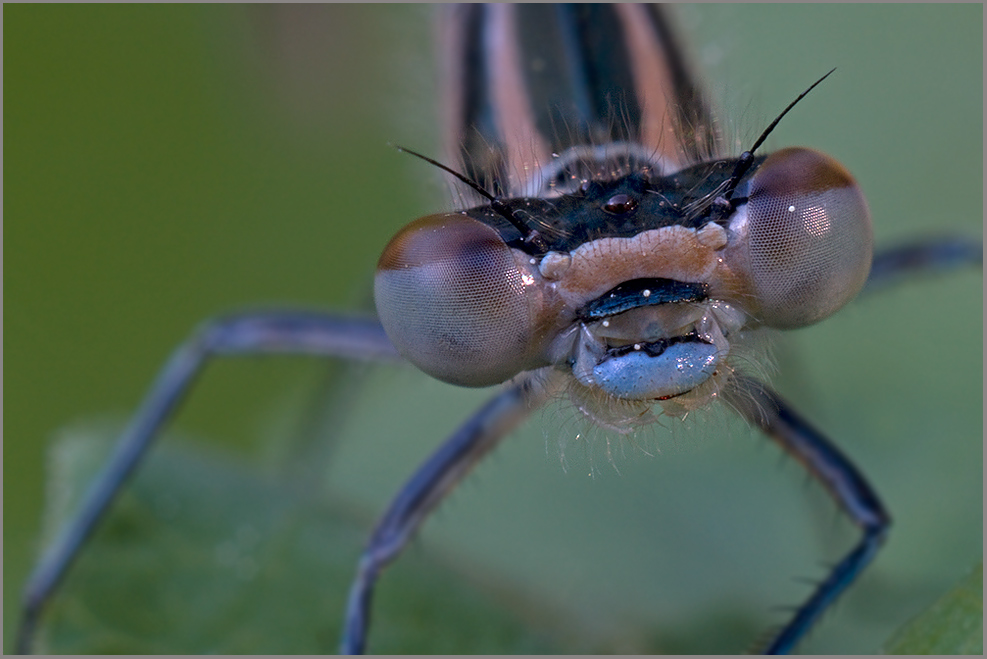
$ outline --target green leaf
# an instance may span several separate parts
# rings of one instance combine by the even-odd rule
[[[310,488],[270,476],[225,456],[209,455],[166,437],[124,492],[75,565],[44,619],[37,650],[52,653],[319,653],[336,651],[347,590],[370,525],[338,503],[326,502]],[[490,577],[440,563],[412,547],[382,580],[375,602],[370,651],[394,653],[476,653],[493,652],[544,653],[584,648],[610,649],[576,629],[565,629],[547,607],[521,599]],[[107,450],[110,432],[69,432],[52,450],[47,526],[49,535],[66,521]]]
[[[885,646],[884,651],[889,654],[983,654],[983,568],[981,563],[967,576],[928,609],[901,628]]]

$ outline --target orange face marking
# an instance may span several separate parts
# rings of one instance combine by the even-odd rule
[[[720,225],[710,224],[700,230],[674,226],[644,231],[631,238],[602,238],[584,244],[567,255],[551,255],[547,267],[542,268],[553,287],[569,307],[577,308],[626,281],[645,278],[664,278],[685,282],[706,283],[710,285],[711,296],[718,297],[717,293],[734,291],[738,283],[737,277],[724,262],[722,251],[728,244],[728,234]]]

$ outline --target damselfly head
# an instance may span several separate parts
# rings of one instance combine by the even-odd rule
[[[586,391],[578,394],[580,409],[589,409],[599,397],[663,404],[667,413],[683,414],[712,400],[731,376],[730,356],[735,342],[745,331],[764,325],[786,330],[817,322],[839,309],[861,289],[870,267],[871,229],[867,205],[853,177],[833,159],[810,149],[786,149],[755,161],[735,189],[732,214],[719,218],[715,203],[696,216],[695,201],[715,196],[732,167],[710,162],[661,177],[636,173],[614,180],[594,180],[574,191],[550,197],[501,200],[462,212],[428,216],[409,225],[387,246],[379,262],[375,288],[379,315],[391,340],[405,357],[429,374],[457,385],[483,386],[499,383],[529,369],[554,368],[567,372]]]

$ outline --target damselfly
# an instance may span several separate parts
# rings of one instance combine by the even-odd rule
[[[643,152],[639,150],[629,149],[619,146],[612,150],[608,151],[608,146],[604,138],[594,137],[591,140],[591,145],[597,150],[592,151],[582,152],[570,151],[568,154],[564,153],[559,154],[559,160],[568,162],[569,170],[563,167],[558,169],[556,173],[568,173],[570,169],[578,174],[577,179],[581,186],[582,178],[588,166],[590,173],[596,173],[595,159],[601,152],[604,157],[612,156],[615,152],[618,156],[620,166],[626,169],[636,170],[642,167],[641,163],[651,158],[650,151]],[[619,314],[634,308],[647,308],[653,305],[649,304],[640,303],[641,298],[648,298],[647,292],[653,292],[652,289],[657,284],[662,284],[662,282],[652,282],[646,287],[638,286],[632,290],[626,288],[622,288],[617,292],[622,296],[639,302],[631,304],[627,309],[620,309],[619,313],[613,310],[601,312],[599,310],[602,304],[592,305],[593,300],[586,300],[586,307],[580,307],[589,315],[584,318],[579,318],[579,322],[591,324],[597,322],[604,323],[613,318],[617,318]],[[475,166],[477,162],[483,159],[474,157],[467,165],[466,169],[468,173],[480,179],[481,183],[488,184],[497,183],[497,176],[493,175],[489,170],[490,168],[481,161],[479,166]],[[688,299],[684,298],[677,301],[683,304],[702,304],[707,298],[705,293],[689,288],[687,293],[683,293],[673,285],[665,291],[670,295],[686,295]],[[578,127],[578,122],[569,121],[564,114],[557,121],[553,130],[557,130],[559,135],[570,135],[577,136],[581,133]],[[612,199],[608,196],[607,202],[614,201],[610,205],[610,210],[611,214],[619,215],[623,212],[630,212],[629,203],[634,200],[629,201],[623,198],[615,201],[614,200],[618,194],[623,195],[628,193],[620,191],[614,194]],[[617,106],[614,106],[606,111],[608,113],[607,119],[615,126],[621,126],[623,122],[628,121],[628,116],[622,110],[618,110]],[[605,424],[612,425],[620,425],[627,417],[618,415],[620,418],[614,418],[608,414],[605,419],[599,417],[610,410],[604,410],[604,412],[597,411],[595,414],[598,420],[602,420]],[[687,352],[683,357],[688,367],[692,365],[699,359],[696,352]],[[635,282],[635,286],[642,279],[668,280],[674,278],[665,276],[645,277],[634,276],[631,280]],[[523,166],[513,163],[503,170],[508,176],[513,172],[518,172],[523,171]],[[701,211],[708,201],[711,203],[716,201],[716,195],[714,194],[707,199],[701,203],[697,203],[695,207]],[[548,186],[545,191],[554,194],[564,187],[561,180],[556,187]],[[503,184],[500,186],[506,190],[514,187],[516,192],[525,189],[523,185],[518,184],[514,186],[507,184]],[[695,118],[691,118],[684,122],[693,128],[697,128],[700,124],[699,120]],[[582,365],[581,367],[584,373],[588,370],[593,370],[593,367],[586,367],[585,360],[581,361],[575,358],[575,362]],[[716,345],[716,342],[712,340],[712,336],[709,335],[710,341],[700,341],[696,343],[704,343],[707,345]],[[499,378],[504,374],[495,369],[495,374],[489,376],[495,380]],[[670,393],[666,392],[662,393],[660,397],[670,396],[681,392],[677,390]],[[496,140],[487,137],[483,137],[487,144],[496,144]],[[540,258],[544,260],[545,254],[533,254],[531,258]],[[555,245],[556,249],[547,251],[553,251],[560,254],[565,251]],[[605,359],[597,359],[597,366],[607,363]],[[618,359],[627,355],[617,355],[616,353],[610,357],[614,359]],[[705,330],[700,331],[697,325],[697,332],[704,336],[708,334]],[[664,337],[651,337],[662,340],[673,338],[672,336]],[[689,323],[698,323],[701,321],[698,319],[689,319]],[[533,360],[530,365],[527,360],[524,360],[524,366],[535,365]],[[620,39],[611,39],[608,43],[618,43]],[[717,349],[717,355],[725,349],[722,346]],[[649,341],[644,342],[653,344],[661,342],[657,340]],[[613,345],[606,349],[616,349],[621,346]],[[619,288],[620,284],[625,282],[615,282],[615,288]],[[509,27],[505,34],[514,34]],[[462,380],[475,385],[476,381],[468,380]],[[604,176],[603,184],[609,180],[607,176]],[[522,282],[526,273],[521,273],[520,275]],[[719,393],[721,389],[717,389],[712,393]],[[513,99],[513,92],[507,96]],[[633,342],[625,344],[633,347]],[[518,346],[508,346],[512,350]],[[664,348],[670,348],[673,342],[668,346],[664,346]],[[666,171],[671,171],[675,167],[671,167]],[[687,281],[679,283],[697,283]],[[595,313],[601,317],[598,318],[592,314]],[[448,379],[450,377],[448,373],[444,373]],[[583,404],[584,407],[589,404],[584,401]],[[612,101],[612,98],[607,98],[607,102]],[[572,251],[571,247],[567,246],[567,250]],[[659,287],[654,290],[665,290]],[[496,190],[499,194],[504,190]],[[577,192],[578,190],[566,191],[569,192]],[[740,331],[738,326],[734,331]],[[713,355],[707,355],[712,360]],[[526,93],[520,97],[527,97]],[[547,265],[542,269],[549,269]],[[696,382],[692,382],[692,384],[698,386]],[[536,149],[532,144],[532,150]],[[787,323],[781,322],[782,326]],[[699,178],[704,179],[706,175]],[[525,190],[526,195],[530,193]],[[725,215],[724,218],[729,217],[729,215]],[[565,31],[560,27],[560,31]],[[736,404],[741,404],[738,400]],[[499,110],[504,111],[502,107]],[[522,175],[518,178],[524,178]],[[603,147],[601,151],[599,147]],[[473,156],[477,156],[474,152]],[[504,217],[502,213],[500,217]],[[629,350],[627,354],[631,354]],[[655,350],[652,352],[659,352]]]

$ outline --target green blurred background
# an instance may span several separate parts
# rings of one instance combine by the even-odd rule
[[[417,6],[4,6],[5,265],[4,582],[4,628],[15,629],[18,594],[34,556],[42,510],[46,445],[60,430],[81,420],[126,418],[170,349],[208,315],[264,303],[369,310],[373,264],[391,234],[412,218],[446,206],[447,183],[429,168],[387,147],[390,142],[437,154],[429,11]],[[640,439],[655,458],[621,445],[611,467],[601,438],[589,450],[573,437],[583,428],[570,410],[552,407],[506,443],[425,529],[422,546],[440,548],[605,630],[628,624],[687,629],[698,614],[749,609],[759,616],[806,594],[794,576],[820,576],[819,562],[839,557],[854,535],[795,465],[719,413]],[[926,232],[982,236],[982,5],[702,6],[678,11],[692,50],[726,108],[724,126],[746,144],[798,93],[833,65],[839,71],[780,124],[769,146],[800,144],[826,150],[854,171],[871,203],[878,245]],[[861,300],[822,325],[793,333],[779,341],[777,386],[853,456],[883,496],[895,519],[890,542],[873,568],[813,634],[806,651],[866,653],[967,571],[982,555],[982,274],[978,271],[920,281]],[[455,390],[407,370],[381,369],[365,374],[344,418],[332,431],[335,445],[328,482],[331,495],[374,513],[483,392]],[[211,369],[177,426],[261,463],[279,458],[324,379],[325,367],[292,360],[238,360]],[[566,442],[567,471],[560,467],[558,442]]]

